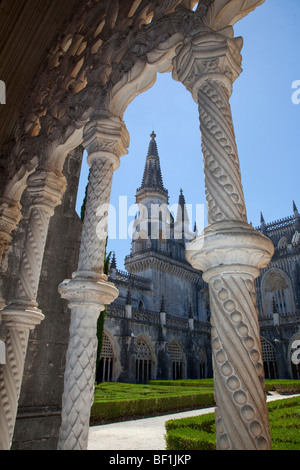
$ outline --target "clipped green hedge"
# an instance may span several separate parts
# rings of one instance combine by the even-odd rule
[[[183,428],[181,429],[174,429],[169,431],[166,438],[166,450],[183,450],[187,451],[194,450],[216,450],[216,441],[215,437],[211,434],[207,433],[203,431],[191,428]]]
[[[215,419],[215,413],[209,413],[202,415],[193,417],[171,420],[170,420],[165,423],[165,427],[167,432],[165,436],[166,444],[166,450],[216,450]]]
[[[139,417],[143,417],[207,407],[215,405],[213,383],[213,379],[204,379],[200,380],[157,381],[149,381],[147,385],[143,385],[119,383],[108,383],[100,384],[95,387],[95,395],[94,404],[91,411],[91,424],[101,424],[107,422],[117,421]],[[276,380],[271,381],[266,381],[266,386],[269,391],[276,390],[282,393],[291,394],[298,391],[300,394],[300,381]]]
[[[166,433],[165,437],[167,450],[212,450],[216,449],[216,438],[214,422],[215,422],[215,413],[207,414],[191,418],[184,418],[177,420],[171,420],[166,422]],[[300,450],[300,397],[291,397],[293,398],[278,400],[268,403],[268,407],[273,450]]]
[[[275,391],[282,394],[295,394],[300,393],[300,380],[286,380],[282,379],[272,380],[267,379],[266,381],[265,379],[266,392]]]
[[[294,397],[282,400],[278,400],[268,403],[269,416],[273,450],[300,450],[300,397]]]
[[[170,386],[174,386],[179,387],[177,386],[186,387],[200,387],[204,388],[206,387],[213,388],[214,386],[214,380],[212,379],[183,379],[181,380],[152,380],[148,381],[148,384],[151,385]]]
[[[130,385],[120,384],[119,391],[117,387],[102,387],[96,387],[95,400],[91,410],[91,425],[101,424],[106,422],[117,421],[139,417],[150,416],[190,409],[204,408],[215,404],[213,389],[206,389],[202,390],[198,388],[190,389],[177,389],[173,387],[158,387]],[[104,395],[107,388],[108,394]]]

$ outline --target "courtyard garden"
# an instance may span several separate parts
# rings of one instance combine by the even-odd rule
[[[91,426],[96,425],[161,415],[195,409],[207,408],[215,405],[213,379],[203,380],[150,381],[146,384],[107,383],[96,385],[94,402],[91,412]],[[267,393],[277,392],[283,395],[295,395],[295,397],[272,401],[268,404],[273,450],[300,450],[300,395],[300,381],[290,380],[266,380],[266,389]],[[215,416],[213,412],[195,417],[166,421],[166,427],[165,438],[167,450],[216,450]]]
[[[95,392],[94,403],[91,412],[91,425],[101,424],[105,423],[159,415],[183,411],[210,407],[215,405],[213,379],[205,379],[201,380],[150,381],[146,384],[106,383],[96,385]],[[300,394],[300,381],[282,380],[266,380],[266,388],[267,392],[277,392],[283,394]]]
[[[165,437],[167,450],[216,450],[215,416],[214,412],[200,416],[166,421],[166,433]],[[291,398],[273,401],[268,403],[269,418],[273,450],[300,450],[300,396]]]

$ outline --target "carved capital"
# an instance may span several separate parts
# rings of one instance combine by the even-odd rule
[[[202,84],[208,80],[220,82],[226,88],[229,98],[232,93],[232,84],[237,79],[241,72],[241,62],[242,58],[240,53],[243,43],[242,38],[233,38],[233,27],[229,27],[220,32],[206,32],[191,36],[185,41],[183,45],[178,47],[176,56],[173,61],[173,78],[183,83],[192,94],[195,101],[198,102],[197,93]]]
[[[15,300],[1,311],[1,317],[2,321],[7,329],[28,330],[34,330],[36,326],[40,324],[45,318],[43,314],[37,307],[35,302],[31,302],[23,300]]]
[[[98,315],[104,310],[105,306],[113,302],[118,297],[119,293],[118,289],[114,285],[114,284],[107,281],[107,276],[102,274],[97,274],[94,272],[82,271],[74,273],[72,280],[67,280],[60,284],[59,289],[61,296],[69,301],[69,306],[71,309],[79,307],[85,308],[88,312],[89,307],[96,310]]]
[[[196,269],[203,271],[203,278],[207,283],[212,276],[224,273],[250,273],[254,278],[259,276],[259,270],[267,266],[271,260],[274,253],[274,247],[272,242],[266,237],[255,230],[246,223],[229,221],[216,223],[209,226],[204,230],[202,234],[190,243],[187,248],[186,257],[190,264]]]
[[[11,240],[11,234],[18,224],[22,216],[21,211],[21,205],[17,202],[8,198],[4,197],[0,199],[0,260],[5,254],[8,250]]]
[[[39,170],[29,176],[27,189],[32,198],[30,209],[41,209],[48,213],[52,216],[56,207],[60,204],[64,193],[66,189],[66,178],[60,173],[55,173],[51,171]]]
[[[84,140],[83,144],[88,153],[88,163],[91,167],[93,161],[98,158],[106,158],[112,162],[114,171],[118,169],[120,164],[120,158],[124,155],[128,153],[129,141],[129,134],[123,121],[117,117],[104,116],[87,124],[84,131]]]

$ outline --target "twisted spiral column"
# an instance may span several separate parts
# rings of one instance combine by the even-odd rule
[[[213,80],[206,80],[198,91],[198,97],[201,133],[202,137],[202,145],[208,214],[208,220],[209,224],[223,220],[240,220],[247,223],[247,217],[241,178],[240,166],[236,144],[231,112],[227,91],[223,84]]]
[[[30,213],[25,244],[20,266],[19,277],[15,297],[13,301],[1,311],[1,317],[6,333],[6,365],[0,365],[0,450],[6,450],[10,449],[14,429],[27,349],[29,334],[44,318],[43,314],[38,308],[36,300],[43,257],[50,218],[53,214],[55,208],[60,202],[65,189],[65,178],[61,175],[43,171],[40,171],[30,176],[28,183],[28,191],[32,198],[30,208]]]
[[[126,153],[129,142],[129,136],[124,124],[119,118],[105,116],[94,122],[90,123],[85,130],[85,136],[84,145],[88,152],[88,162],[90,166],[90,173],[78,269],[71,280],[64,281],[59,288],[62,297],[68,299],[71,312],[70,337],[67,354],[64,382],[64,391],[62,401],[62,421],[59,438],[58,450],[87,450],[90,413],[93,402],[97,347],[97,321],[101,311],[119,295],[118,291],[112,283],[107,282],[107,276],[103,275],[103,270],[107,232],[108,210],[109,205],[113,173],[118,167],[120,157]]]
[[[248,224],[239,161],[229,100],[232,92],[232,84],[241,72],[241,38],[234,39],[232,27],[219,32],[207,31],[190,37],[178,48],[174,63],[173,76],[187,87],[198,104],[201,130],[209,226],[187,247],[186,256],[191,265],[203,272],[203,279],[209,284],[212,331],[212,343],[216,407],[217,449],[264,450],[271,449],[271,441],[264,387],[264,374],[254,281],[259,275],[260,269],[267,266],[274,252],[274,248],[270,240],[257,232]]]
[[[269,422],[265,407],[264,378],[264,372],[257,317],[254,284],[253,276],[244,274],[226,274],[212,277],[209,282],[210,290],[210,300],[214,313],[212,321],[212,343],[214,370],[216,386],[215,395],[218,406],[216,424],[218,448],[222,450],[228,449],[263,450],[270,448]]]

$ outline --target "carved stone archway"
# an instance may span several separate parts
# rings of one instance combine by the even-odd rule
[[[47,55],[36,81],[28,94],[11,140],[2,149],[3,163],[0,220],[0,256],[4,255],[10,243],[10,235],[20,219],[20,198],[26,183],[32,197],[27,236],[16,297],[2,312],[2,321],[6,328],[12,362],[0,368],[2,390],[13,389],[5,413],[1,414],[1,448],[9,448],[13,430],[29,332],[44,318],[35,301],[49,221],[65,190],[62,168],[67,153],[81,144],[87,149],[90,177],[78,270],[59,287],[62,297],[68,299],[71,312],[70,338],[65,376],[60,449],[85,449],[87,445],[90,410],[93,397],[96,346],[96,323],[100,311],[117,297],[118,292],[103,273],[104,252],[107,227],[107,212],[113,175],[129,145],[129,136],[122,118],[127,106],[138,95],[153,85],[158,72],[172,71],[174,78],[183,83],[199,106],[207,195],[209,228],[191,244],[186,255],[192,266],[203,271],[210,288],[216,391],[218,410],[217,419],[218,449],[264,449],[271,448],[264,394],[259,330],[256,318],[254,279],[271,258],[273,249],[265,238],[257,233],[248,225],[229,101],[233,83],[240,73],[242,40],[233,36],[232,25],[265,0],[166,0],[121,0],[113,2],[92,0],[79,4],[72,18]],[[242,358],[242,367],[232,359],[232,355]],[[19,357],[18,374],[15,373],[15,357]],[[226,340],[228,331],[233,339],[234,346]],[[14,225],[10,209],[17,212]],[[16,179],[11,191],[8,185]],[[239,302],[242,295],[248,302]]]

